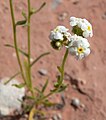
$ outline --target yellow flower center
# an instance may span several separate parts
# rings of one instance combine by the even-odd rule
[[[83,53],[84,49],[81,47],[77,49],[78,53],[81,54],[79,53]]]
[[[87,29],[90,31],[91,29],[91,27],[89,25]]]

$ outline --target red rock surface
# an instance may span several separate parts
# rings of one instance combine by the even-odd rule
[[[31,18],[31,46],[32,58],[36,58],[40,54],[44,52],[50,51],[52,53],[42,59],[32,68],[34,84],[39,83],[43,83],[47,77],[50,81],[48,90],[51,87],[53,82],[56,78],[57,72],[56,66],[60,64],[63,55],[65,51],[64,49],[60,51],[56,51],[51,48],[49,39],[48,37],[51,29],[58,25],[64,25],[69,28],[71,28],[69,24],[69,20],[70,16],[80,17],[85,18],[91,22],[93,26],[94,36],[89,40],[91,45],[92,52],[88,57],[83,60],[79,61],[75,60],[76,59],[69,54],[67,61],[65,70],[71,77],[82,80],[86,83],[83,85],[81,85],[81,89],[91,96],[93,99],[93,101],[89,99],[86,95],[80,94],[77,90],[73,89],[71,83],[68,88],[65,92],[66,101],[66,105],[63,110],[57,111],[53,111],[53,114],[58,112],[62,114],[63,120],[106,120],[106,92],[105,94],[106,86],[106,32],[105,34],[106,28],[106,1],[104,0],[63,0],[57,7],[53,9],[53,4],[54,4],[52,0],[45,0],[47,4],[42,10]],[[13,44],[12,27],[10,13],[9,5],[9,1],[5,0],[0,0],[0,78],[6,77],[12,75],[19,69],[15,55],[15,51],[11,48],[6,48],[4,45],[8,43]],[[26,50],[27,40],[26,27],[18,27],[17,30],[18,42],[20,47],[24,50]],[[27,10],[27,6],[26,1],[18,0],[14,0],[14,4],[15,14],[16,20],[21,20],[22,16],[21,14],[22,10]],[[82,103],[86,106],[86,111],[81,108],[74,110],[70,104],[71,98],[76,97],[80,99]],[[38,8],[42,4],[44,0],[38,0],[36,1],[32,0],[32,7]],[[48,72],[47,76],[45,77],[39,75],[38,70],[42,68],[46,69]],[[61,21],[59,17],[65,13],[65,17]],[[58,102],[59,97],[56,97]],[[20,77],[17,79],[21,79]]]

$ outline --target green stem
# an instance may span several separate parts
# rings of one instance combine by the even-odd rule
[[[18,62],[20,68],[21,74],[25,82],[25,79],[23,69],[21,63],[19,54],[18,49],[17,41],[16,32],[16,28],[14,14],[13,5],[12,4],[12,0],[10,0],[10,5],[11,15],[12,21],[13,29],[14,43],[15,49]]]
[[[27,28],[28,36],[28,75],[29,73],[28,77],[29,75],[30,87],[32,88],[31,76],[31,72],[30,61],[31,55],[30,42],[30,20],[31,16],[30,11],[31,10],[30,5],[30,0],[28,0],[28,30]]]
[[[64,68],[66,61],[66,60],[68,56],[68,50],[67,48],[64,56],[63,59],[61,66],[62,71],[61,74],[60,81],[61,79],[61,84],[62,84],[64,77]]]
[[[62,72],[61,73],[60,80],[61,82],[57,89],[56,88],[55,92],[51,92],[49,93],[37,102],[37,104],[41,103],[43,100],[47,98],[53,94],[58,91],[58,90],[62,84],[64,79],[64,69],[67,57],[68,57],[68,50],[67,48],[64,56],[63,59],[61,66]]]

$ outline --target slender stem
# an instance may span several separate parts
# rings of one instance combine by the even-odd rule
[[[36,103],[38,103],[38,104],[42,102],[43,100],[47,98],[53,94],[58,91],[58,90],[62,84],[64,79],[64,68],[66,61],[66,60],[68,56],[68,50],[67,48],[64,56],[63,59],[61,66],[62,71],[61,74],[60,78],[61,82],[57,89],[56,88],[55,92],[51,92],[49,93]]]
[[[12,21],[13,29],[14,43],[15,49],[18,62],[20,68],[21,74],[25,82],[25,79],[23,69],[21,63],[19,54],[18,49],[17,41],[16,32],[16,28],[14,14],[13,5],[12,4],[12,0],[10,0],[10,5],[11,15]]]
[[[28,36],[28,72],[29,76],[30,86],[32,88],[31,76],[31,72],[30,61],[31,55],[30,42],[30,20],[31,16],[30,11],[31,10],[30,5],[30,0],[28,0],[28,30],[27,28]]]
[[[66,60],[68,56],[68,50],[67,48],[62,62],[61,67],[62,71],[60,79],[62,84],[64,77],[64,68],[66,61]]]

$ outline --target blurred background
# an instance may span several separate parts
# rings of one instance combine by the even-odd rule
[[[50,110],[54,114],[57,112],[61,114],[63,120],[106,120],[106,97],[105,93],[106,87],[106,0],[32,0],[31,3],[32,7],[39,8],[42,3],[46,1],[46,6],[42,10],[36,14],[32,16],[31,21],[31,50],[32,60],[44,52],[50,52],[51,54],[41,59],[32,69],[33,77],[33,81],[35,85],[40,85],[38,84],[44,83],[46,78],[49,78],[49,85],[48,89],[50,89],[54,81],[56,81],[56,76],[58,75],[58,71],[56,66],[60,64],[65,51],[64,47],[61,51],[54,50],[50,45],[50,41],[48,37],[51,29],[53,29],[58,25],[64,25],[69,28],[71,33],[71,27],[69,24],[69,18],[72,16],[78,17],[85,18],[92,23],[94,36],[89,40],[91,45],[91,54],[86,58],[78,62],[73,56],[69,55],[67,61],[65,69],[65,79],[69,84],[69,86],[65,92],[63,93],[66,103],[65,107],[61,110]],[[9,77],[16,73],[19,69],[17,62],[16,55],[14,49],[3,46],[8,43],[9,44],[13,44],[13,38],[11,18],[10,14],[9,1],[7,0],[0,0],[0,78]],[[15,13],[15,17],[17,21],[23,19],[22,14],[21,14],[23,10],[27,12],[27,0],[13,0],[14,7]],[[26,51],[27,51],[27,31],[26,27],[17,27],[17,36],[19,47]],[[79,98],[86,107],[82,108],[83,106],[76,111],[70,104],[70,102],[73,97]],[[54,96],[53,99],[58,102],[61,101],[61,95],[59,96]],[[80,88],[80,89],[88,95],[78,92],[76,82]],[[39,74],[43,71],[43,75]],[[21,76],[17,79],[21,80]],[[72,82],[75,81],[75,83]]]

